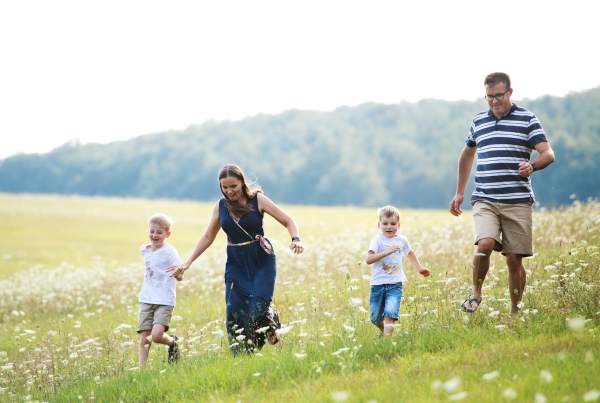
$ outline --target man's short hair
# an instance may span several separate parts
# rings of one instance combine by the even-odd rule
[[[485,77],[484,84],[485,87],[492,87],[496,85],[501,82],[504,84],[506,92],[511,88],[511,80],[509,75],[505,73],[500,72],[497,72],[489,74]]]
[[[162,227],[168,232],[169,232],[172,225],[173,225],[173,221],[169,216],[162,214],[156,213],[156,214],[149,218],[148,223],[149,225],[154,224],[156,224]]]
[[[389,218],[393,216],[395,216],[400,222],[400,213],[398,209],[392,206],[389,205],[378,209],[378,214],[380,223],[383,218]]]

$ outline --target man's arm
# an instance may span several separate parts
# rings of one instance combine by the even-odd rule
[[[532,161],[531,162],[525,161],[519,164],[519,174],[523,177],[529,177],[533,173],[533,169],[532,162],[537,166],[537,171],[545,168],[555,161],[555,155],[548,141],[543,141],[545,142],[540,142],[534,145],[535,150],[539,152],[539,156]]]
[[[464,194],[470,174],[475,156],[477,151],[477,147],[473,147],[465,146],[459,158],[458,169],[458,175],[456,195],[451,202],[449,211],[456,217],[463,213],[460,207],[464,199]]]

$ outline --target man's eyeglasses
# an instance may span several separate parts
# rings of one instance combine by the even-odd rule
[[[501,94],[493,95],[486,94],[485,97],[485,98],[488,102],[492,102],[495,97],[497,101],[502,101],[504,97],[505,94],[510,91],[510,89]]]

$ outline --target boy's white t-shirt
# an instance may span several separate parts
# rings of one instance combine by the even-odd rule
[[[406,284],[408,281],[403,271],[402,259],[402,255],[407,256],[411,250],[407,238],[400,235],[396,235],[392,238],[385,237],[381,232],[374,237],[369,246],[369,250],[378,253],[383,251],[394,245],[400,246],[400,249],[372,264],[372,272],[371,285],[377,285],[399,283]]]
[[[161,248],[153,252],[152,250],[147,248],[150,244],[145,244],[141,246],[141,252],[144,257],[145,263],[145,273],[141,291],[139,301],[144,303],[160,305],[175,306],[176,298],[176,279],[168,276],[172,273],[166,273],[166,269],[171,266],[181,264],[181,260],[176,249],[169,244],[165,243]]]

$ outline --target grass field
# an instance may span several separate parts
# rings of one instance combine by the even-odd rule
[[[151,347],[149,367],[138,370],[137,301],[145,269],[138,247],[147,241],[147,217],[158,211],[173,216],[175,223],[170,241],[185,259],[205,229],[213,204],[125,199],[0,195],[0,215],[5,232],[0,248],[0,401],[78,402],[273,401],[398,401],[565,402],[600,401],[600,247],[600,203],[591,201],[556,210],[535,212],[535,257],[525,260],[528,282],[521,314],[510,318],[506,268],[502,256],[494,253],[483,302],[477,314],[467,315],[458,310],[469,290],[473,236],[472,219],[468,213],[458,219],[443,211],[402,210],[402,230],[424,266],[433,272],[429,278],[418,277],[408,262],[404,262],[408,278],[398,323],[391,338],[381,339],[368,318],[369,268],[363,261],[370,240],[376,233],[376,209],[283,206],[299,224],[306,253],[296,257],[286,248],[290,237],[275,221],[266,219],[266,232],[277,252],[278,274],[274,303],[289,331],[281,336],[279,345],[267,346],[257,355],[230,357],[224,325],[224,287],[225,237],[221,233],[211,248],[192,267],[178,288],[173,330],[182,340],[182,361],[169,367],[164,348]]]

